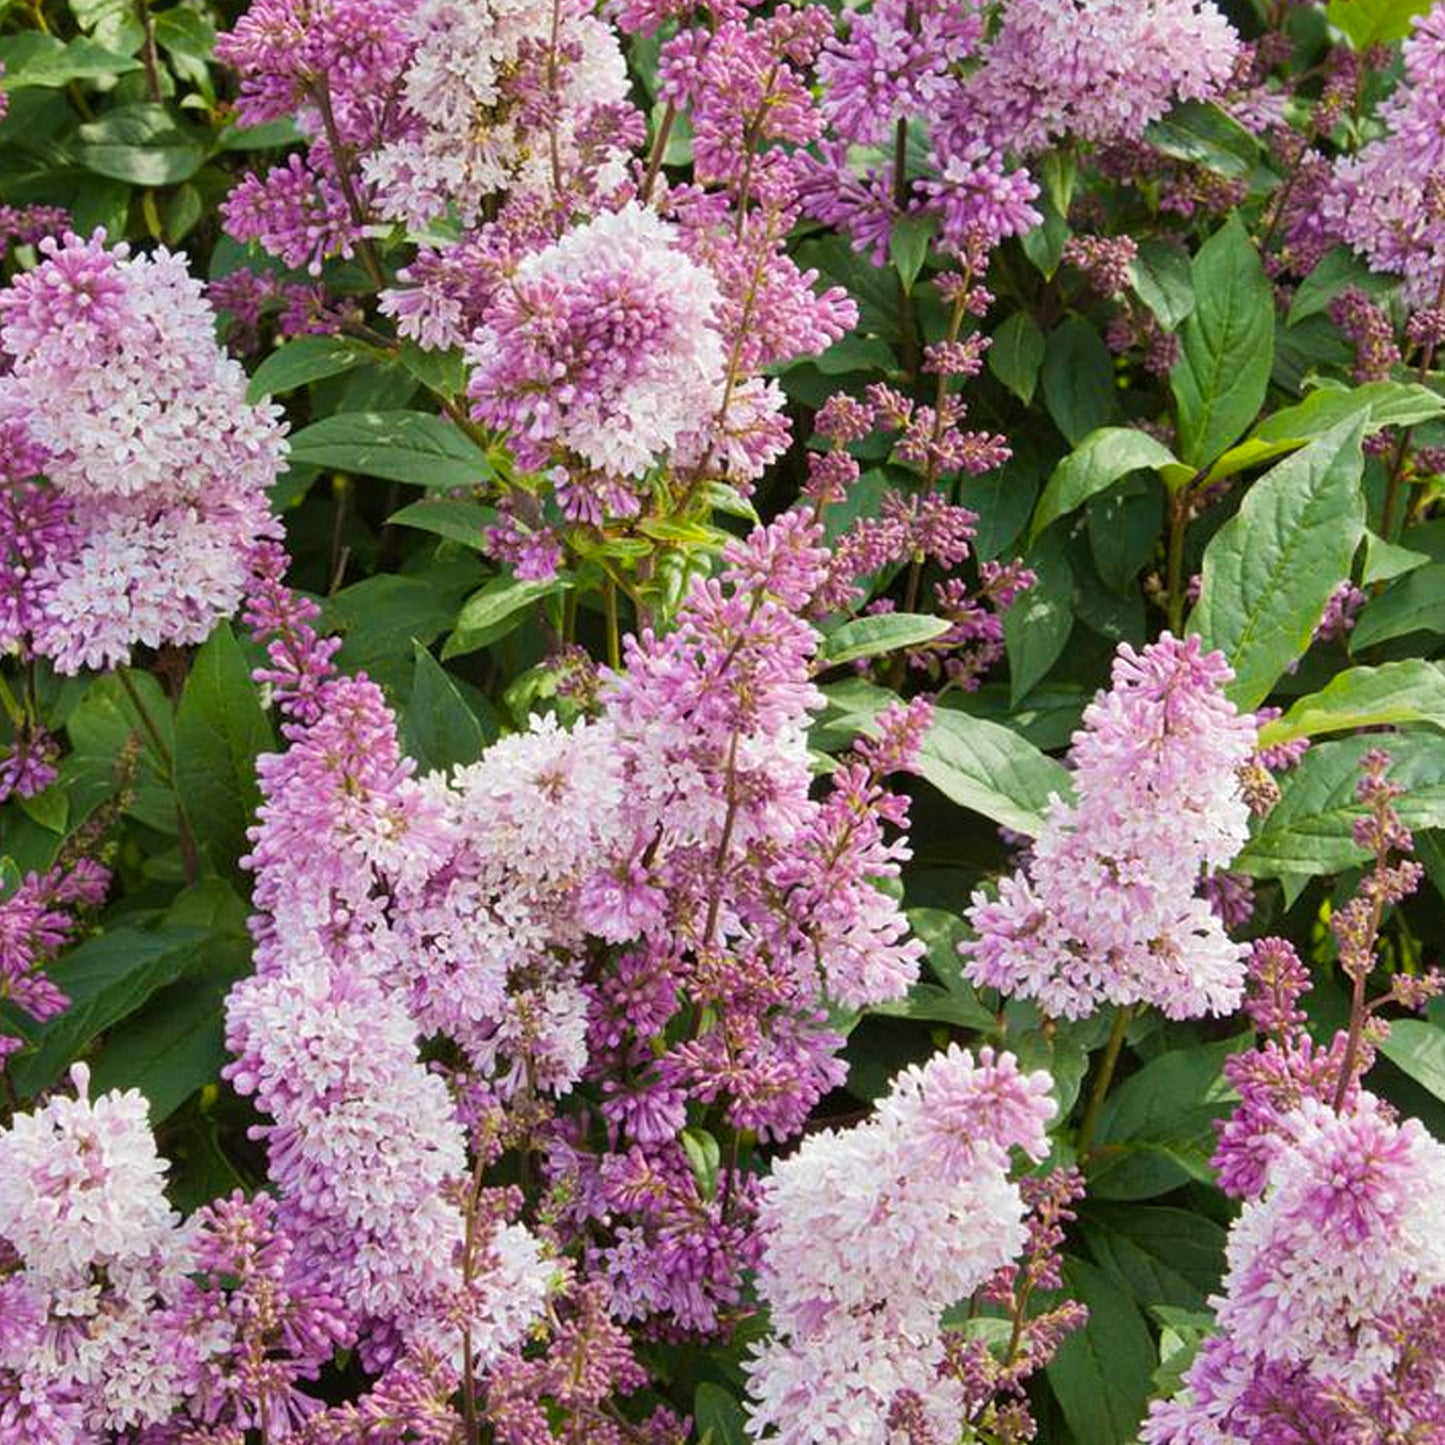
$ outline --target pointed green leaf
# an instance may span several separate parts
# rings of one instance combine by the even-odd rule
[[[827,668],[924,644],[946,633],[952,624],[943,618],[924,614],[891,613],[861,617],[842,625],[825,636],[819,652],[819,667]]]
[[[1089,434],[1054,470],[1037,507],[1030,535],[1033,540],[1057,519],[1068,514],[1131,472],[1146,469],[1158,470],[1178,463],[1167,447],[1145,432],[1125,427],[1107,427]]]
[[[1434,664],[1417,658],[1371,667],[1357,667],[1336,675],[1323,690],[1295,702],[1284,716],[1266,725],[1260,732],[1261,746],[1270,746],[1300,738],[1372,727],[1425,723],[1445,729],[1445,674]]]
[[[222,622],[195,656],[175,718],[175,766],[177,791],[199,844],[220,871],[231,870],[246,850],[246,832],[260,799],[255,766],[257,756],[274,748],[274,737],[244,656],[228,624]]]
[[[495,475],[487,456],[451,422],[433,414],[410,411],[358,412],[329,416],[301,430],[291,439],[290,456],[293,462],[403,482],[429,488],[459,488],[472,486]]]
[[[1364,503],[1361,491],[1363,418],[1356,416],[1281,463],[1252,485],[1236,515],[1213,538],[1205,552],[1200,600],[1189,621],[1189,630],[1199,633],[1207,647],[1222,649],[1236,672],[1228,694],[1240,709],[1252,709],[1262,703],[1287,666],[1306,650],[1333,591],[1347,576],[1364,530]]]
[[[375,353],[360,343],[344,337],[324,336],[302,336],[288,341],[265,357],[251,377],[247,389],[247,400],[254,403],[268,396],[280,396],[316,380],[343,373],[375,357]]]
[[[1011,392],[1027,405],[1033,399],[1046,348],[1044,335],[1027,311],[1019,310],[1009,317],[995,330],[987,355],[989,371]]]
[[[1033,837],[1040,831],[1051,794],[1069,796],[1073,788],[1066,768],[1007,727],[951,709],[939,708],[922,747],[919,770],[924,778],[951,800],[1017,832]]]
[[[1204,244],[1194,261],[1192,273],[1196,305],[1180,329],[1181,356],[1170,377],[1178,411],[1179,451],[1185,462],[1200,468],[1215,460],[1254,421],[1264,401],[1272,368],[1274,333],[1274,294],[1254,244],[1240,220],[1235,216]]]

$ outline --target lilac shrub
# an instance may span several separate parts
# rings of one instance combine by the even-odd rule
[[[1431,1203],[1445,1183],[1439,895],[1445,768],[1439,99],[1445,4],[1305,0],[764,0],[144,0],[0,9],[0,1445],[1305,1445],[1420,1445],[1445,1439],[1445,1264]]]

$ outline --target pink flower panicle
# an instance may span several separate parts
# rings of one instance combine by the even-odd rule
[[[978,891],[967,914],[979,937],[960,946],[972,982],[1036,1000],[1051,1015],[1080,1018],[1103,1004],[1153,1003],[1174,1018],[1233,1011],[1243,993],[1245,949],[1230,942],[1199,890],[1203,869],[1226,866],[1246,841],[1249,814],[1236,776],[1254,750],[1255,722],[1237,713],[1221,691],[1230,674],[1221,654],[1202,654],[1197,637],[1181,641],[1166,634],[1139,653],[1124,643],[1115,661],[1112,691],[1099,694],[1087,710],[1071,752],[1077,802],[1053,801],[1026,866],[1002,880],[996,900]]]
[[[215,344],[213,315],[181,258],[163,250],[133,259],[124,245],[108,250],[99,231],[88,242],[74,236],[41,242],[42,262],[0,293],[0,341],[11,367],[0,383],[6,503],[0,534],[6,578],[0,585],[0,624],[6,641],[18,641],[67,672],[122,663],[135,645],[189,644],[205,640],[216,620],[237,608],[246,585],[248,548],[277,529],[266,499],[285,455],[278,407],[247,404],[245,373]]]
[[[1342,1114],[1309,1097],[1280,1119],[1281,1131],[1262,1192],[1247,1202],[1229,1237],[1225,1280],[1214,1303],[1221,1332],[1206,1342],[1185,1377],[1185,1390],[1171,1402],[1153,1405],[1142,1438],[1150,1445],[1270,1438],[1270,1422],[1306,1418],[1316,1427],[1389,1429],[1394,1438],[1427,1438],[1442,1423],[1441,1401],[1445,1394],[1445,1337],[1439,1327],[1445,1296],[1445,1250],[1430,1203],[1445,1186],[1445,1149],[1414,1120],[1398,1123],[1384,1103],[1362,1091]]]
[[[487,425],[505,429],[521,465],[542,468],[560,452],[620,482],[639,480],[695,423],[717,410],[721,397],[723,354],[715,325],[719,296],[713,277],[682,254],[673,228],[635,203],[572,231],[555,245],[523,260],[469,347],[474,416]],[[571,507],[589,521],[590,493],[578,487]],[[614,488],[613,504],[627,506],[626,493]]]
[[[1445,14],[1438,5],[1417,18],[1413,32],[1404,44],[1404,80],[1378,111],[1387,133],[1335,164],[1333,185],[1323,199],[1322,213],[1331,230],[1363,256],[1373,270],[1401,275],[1407,300],[1415,306],[1436,306],[1445,270],[1445,87]]]
[[[916,1404],[940,1440],[957,1434],[969,1401],[963,1384],[939,1371],[946,1355],[942,1311],[970,1296],[1027,1248],[1026,1203],[1008,1173],[1015,1148],[1036,1159],[1046,1151],[1045,1126],[1055,1111],[1046,1073],[1022,1074],[1013,1056],[984,1049],[976,1058],[955,1046],[898,1076],[874,1118],[850,1130],[817,1132],[777,1166],[763,1187],[759,1221],[765,1246],[757,1280],[774,1332],[748,1362],[752,1430],[791,1445],[880,1441],[901,1395]]]

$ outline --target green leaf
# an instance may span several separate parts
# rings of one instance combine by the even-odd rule
[[[1414,570],[1369,603],[1360,616],[1349,640],[1352,650],[1358,652],[1374,645],[1417,632],[1445,633],[1445,563],[1433,563]]]
[[[211,64],[216,36],[215,27],[197,10],[181,4],[154,15],[154,31],[157,44],[169,54],[205,65]]]
[[[1007,727],[948,708],[939,708],[922,746],[919,771],[929,782],[952,801],[1022,834],[1033,837],[1039,832],[1051,793],[1067,797],[1072,791],[1069,771]]]
[[[1250,1041],[1246,1035],[1234,1040],[1166,1053],[1126,1079],[1109,1098],[1099,1120],[1089,1179],[1090,1196],[1101,1199],[1130,1200],[1154,1197],[1166,1193],[1191,1179],[1213,1181],[1211,1159],[1215,1146],[1214,1121],[1229,1109],[1221,1076],[1225,1057]]]
[[[1323,690],[1297,700],[1284,716],[1266,725],[1260,732],[1261,746],[1270,746],[1300,738],[1372,727],[1425,723],[1445,729],[1445,676],[1435,664],[1419,659],[1410,659],[1372,667],[1356,667],[1336,675]]]
[[[926,260],[937,226],[937,217],[920,213],[903,214],[895,219],[890,237],[890,258],[897,271],[905,291],[910,293]]]
[[[715,1137],[704,1128],[688,1127],[678,1135],[702,1198],[709,1200],[715,1198],[721,1161],[721,1150]]]
[[[983,561],[997,558],[1015,543],[1027,524],[1040,488],[1046,464],[1044,453],[1037,440],[1027,432],[1012,442],[1013,454],[1004,464],[980,476],[964,476],[957,484],[958,502],[978,514],[977,534],[973,543],[975,554]]]
[[[1395,805],[1405,825],[1418,832],[1445,825],[1445,740],[1426,732],[1386,738],[1370,735],[1320,743],[1311,748],[1297,766],[1280,777],[1281,797],[1234,865],[1243,872],[1262,877],[1309,876],[1339,872],[1372,856],[1353,839],[1353,825],[1365,812],[1356,795],[1362,757],[1372,749],[1385,747],[1392,759],[1390,778],[1406,789]]]
[[[169,111],[161,104],[135,103],[108,112],[97,120],[80,126],[77,133],[81,143],[76,152],[78,160],[89,172],[141,186],[154,187],[174,185],[194,177],[206,159],[204,146],[180,129]]]
[[[1416,1019],[1391,1020],[1389,1035],[1378,1044],[1380,1051],[1398,1067],[1437,1098],[1445,1101],[1445,1028],[1433,1023]]]
[[[1143,1315],[1105,1270],[1076,1259],[1067,1259],[1063,1270],[1066,1293],[1088,1307],[1088,1323],[1067,1338],[1046,1367],[1047,1377],[1076,1445],[1120,1445],[1133,1439],[1143,1417],[1151,1387],[1155,1352]]]
[[[481,755],[489,739],[476,715],[464,699],[451,676],[436,661],[425,647],[417,645],[416,662],[410,698],[401,715],[401,734],[405,753],[416,759],[420,771],[448,770],[453,766],[474,763]]]
[[[142,1010],[108,1032],[93,1063],[92,1090],[94,1095],[112,1089],[137,1088],[148,1098],[151,1126],[158,1125],[195,1093],[213,1083],[229,1057],[224,1038],[224,1002],[233,984],[248,973],[251,965],[250,942],[244,936],[218,937],[206,947],[204,977],[185,977],[159,991]]]
[[[1365,559],[1361,577],[1361,586],[1367,587],[1393,580],[1429,564],[1430,554],[1385,541],[1373,532],[1367,532]]]
[[[896,370],[898,365],[897,358],[888,343],[875,336],[863,336],[853,332],[840,338],[814,359],[813,363],[824,376],[844,375],[854,372],[880,372],[886,375]]]
[[[485,454],[451,423],[432,414],[412,411],[354,411],[325,418],[299,431],[291,440],[290,457],[293,462],[398,481],[429,488],[463,488],[493,477],[494,472]]]
[[[1004,637],[1010,669],[1010,694],[1015,705],[1042,679],[1062,654],[1074,626],[1074,577],[1064,549],[1064,539],[1058,531],[1046,532],[1024,558],[1038,580],[1005,612]]]
[[[1405,38],[1410,32],[1414,18],[1428,11],[1433,0],[1329,0],[1326,17],[1347,36],[1356,50],[1365,50],[1375,45]]]
[[[63,43],[54,37],[31,32],[0,38],[0,60],[6,68],[0,88],[12,92],[31,87],[60,88],[74,81],[107,79],[141,69],[140,62],[83,37]]]
[[[1361,492],[1363,417],[1344,422],[1255,481],[1237,513],[1211,540],[1204,555],[1201,595],[1188,625],[1209,647],[1223,650],[1237,674],[1227,691],[1239,709],[1252,709],[1262,703],[1287,666],[1305,652],[1333,591],[1347,576],[1364,530],[1364,502]]]
[[[1037,205],[1044,221],[1021,237],[1021,246],[1027,258],[1046,280],[1051,280],[1056,273],[1061,262],[1063,250],[1071,233],[1068,223],[1045,196]]]
[[[246,830],[260,801],[254,764],[258,755],[273,748],[275,740],[244,656],[228,624],[221,623],[196,655],[175,717],[175,768],[178,793],[198,841],[218,870],[228,871],[246,850]]]
[[[1136,293],[1167,331],[1174,332],[1193,310],[1195,303],[1190,258],[1185,250],[1164,240],[1148,239],[1140,244],[1137,255],[1130,264],[1131,279]]]
[[[1112,355],[1096,330],[1087,321],[1072,317],[1049,334],[1042,370],[1043,395],[1049,414],[1071,445],[1078,445],[1090,433],[1114,420],[1119,414]]]
[[[990,1031],[997,1024],[994,1014],[981,1003],[975,989],[963,976],[963,962],[958,945],[970,932],[966,923],[958,915],[934,908],[907,909],[906,916],[913,933],[925,945],[929,969],[956,1003],[962,1026],[981,1031]]]
[[[1038,173],[1043,183],[1044,190],[1054,211],[1066,218],[1070,209],[1078,173],[1078,158],[1071,148],[1056,147],[1044,153]]]
[[[943,618],[923,614],[892,613],[862,617],[843,624],[823,638],[819,653],[819,668],[827,668],[916,646],[929,642],[947,632],[952,624]]]
[[[1145,432],[1125,427],[1109,427],[1090,433],[1054,470],[1037,507],[1031,531],[1031,541],[1059,518],[1068,514],[1133,471],[1147,469],[1158,470],[1178,463],[1167,447]]]
[[[700,1445],[749,1445],[743,1409],[736,1398],[726,1389],[709,1381],[697,1385],[693,1412]]]
[[[1019,310],[1007,318],[995,331],[987,355],[987,364],[990,371],[1005,387],[1027,405],[1032,401],[1046,350],[1044,335],[1027,311]]]
[[[1425,387],[1386,381],[1351,388],[1320,386],[1301,402],[1267,417],[1244,441],[1224,452],[1207,471],[1206,483],[1212,484],[1290,453],[1353,417],[1363,417],[1366,437],[1392,426],[1409,427],[1445,414],[1445,403]]]
[[[869,1015],[909,1019],[984,1032],[992,1031],[996,1025],[995,1015],[975,999],[969,1000],[937,985],[922,982],[914,984],[904,999],[869,1007],[866,1011]]]
[[[1175,159],[1202,166],[1231,177],[1246,176],[1257,162],[1260,154],[1259,142],[1248,130],[1216,105],[1200,101],[1186,101],[1176,106],[1165,118],[1148,125],[1144,138],[1158,150]]]
[[[68,1009],[34,1034],[34,1049],[18,1056],[11,1071],[17,1087],[27,1097],[52,1084],[70,1062],[80,1057],[96,1036],[134,1013],[158,990],[171,984],[204,959],[211,936],[207,930],[185,927],[150,932],[119,925],[65,953],[46,971],[71,1002]]]
[[[559,577],[548,581],[523,581],[508,575],[493,578],[466,601],[456,619],[453,632],[444,646],[442,655],[444,660],[488,645],[521,623],[527,610],[542,599],[568,589],[572,583]]]
[[[318,379],[343,373],[376,357],[371,349],[351,339],[331,336],[302,336],[286,342],[264,358],[250,379],[247,390],[247,400],[255,404],[267,396],[280,396]]]
[[[456,397],[465,390],[467,379],[466,360],[460,347],[444,351],[422,348],[411,340],[403,341],[399,354],[401,362],[414,377],[435,394],[446,397]]]
[[[470,501],[452,498],[427,498],[404,507],[390,517],[389,523],[423,530],[477,550],[484,550],[486,543],[485,529],[497,522],[497,510]]]
[[[1205,243],[1194,260],[1192,272],[1195,307],[1180,329],[1181,356],[1170,377],[1178,412],[1180,455],[1192,466],[1203,467],[1212,461],[1251,425],[1265,399],[1273,362],[1274,316],[1273,291],[1253,242],[1238,217],[1234,217]]]
[[[1190,1310],[1207,1309],[1208,1298],[1217,1288],[1224,1269],[1225,1228],[1195,1211],[1135,1204],[1115,1205],[1092,1203],[1082,1223],[1085,1242],[1098,1262],[1125,1285],[1134,1299],[1143,1307],[1163,1304]]]

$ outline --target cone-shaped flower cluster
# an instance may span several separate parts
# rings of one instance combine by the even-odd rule
[[[891,1439],[890,1415],[901,1396],[918,1396],[937,1439],[953,1439],[960,1428],[966,1394],[958,1382],[939,1377],[944,1353],[941,1313],[969,1296],[1024,1250],[1026,1202],[1008,1172],[1014,1148],[1038,1159],[1047,1151],[1044,1128],[1055,1111],[1047,1073],[1021,1074],[1014,1056],[985,1050],[976,1059],[956,1046],[900,1074],[873,1119],[851,1130],[816,1133],[776,1168],[764,1187],[760,1223],[765,1243],[758,1281],[775,1333],[749,1364],[753,1433],[789,1445],[883,1445]]]
[[[1236,775],[1251,755],[1256,734],[1253,719],[1239,714],[1221,690],[1231,675],[1221,653],[1203,655],[1197,637],[1181,641],[1166,634],[1139,653],[1124,643],[1114,664],[1113,687],[1089,705],[1071,751],[1077,801],[1054,800],[1025,867],[1002,880],[996,901],[976,892],[968,915],[978,936],[962,945],[972,982],[1036,1000],[1046,1013],[1070,1018],[1084,1016],[1104,1004],[1152,1003],[1174,1018],[1234,1011],[1243,991],[1245,949],[1232,943],[1198,889],[1204,868],[1227,866],[1245,842],[1249,814]]]
[[[10,372],[0,380],[0,485],[10,493],[14,515],[0,522],[0,646],[25,645],[65,672],[124,663],[134,645],[195,644],[239,605],[248,581],[247,552],[257,538],[275,532],[266,496],[282,465],[284,447],[277,408],[247,403],[245,373],[216,343],[214,316],[181,258],[163,251],[132,258],[124,244],[108,250],[101,232],[86,242],[74,236],[42,243],[43,261],[0,293],[0,340]]]

